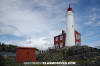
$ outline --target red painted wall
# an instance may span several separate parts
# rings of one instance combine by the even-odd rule
[[[27,62],[31,61],[29,62],[36,62],[36,56],[35,51],[36,49],[35,48],[23,47],[18,47],[16,51],[16,62],[20,63],[24,63],[25,61]]]
[[[58,44],[58,47],[55,48],[60,48],[60,43],[63,43],[63,47],[65,47],[65,43],[66,37],[65,39],[66,35],[63,30],[62,33],[62,34],[54,37],[54,45]],[[60,36],[63,36],[63,39],[61,40],[60,41]],[[58,36],[58,41],[56,41],[56,39]]]
[[[78,46],[81,46],[81,38],[81,34],[77,31],[75,29],[75,44],[77,47],[77,43],[78,41],[80,44],[78,44]],[[76,35],[80,36],[79,37],[79,39],[77,39]]]
[[[55,48],[60,48],[60,44],[62,43],[64,48],[65,46],[66,34],[62,29],[62,34],[54,37],[54,44]],[[75,46],[81,46],[81,36],[79,32],[75,30]],[[63,36],[63,39],[61,40],[60,41],[60,36]],[[76,35],[78,35],[79,39],[77,39]],[[55,46],[58,44],[58,47]],[[58,38],[58,40],[55,39]]]

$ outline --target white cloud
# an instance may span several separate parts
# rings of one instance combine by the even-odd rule
[[[32,37],[31,41],[27,40],[22,41],[12,40],[7,42],[10,43],[14,43],[21,46],[30,46],[38,48],[45,49],[49,46],[50,43],[50,40],[47,41],[48,40],[44,40],[44,35],[46,39],[47,36],[52,36],[52,39],[51,40],[53,40],[53,38],[54,34],[55,34],[57,33],[55,32],[59,29],[55,30],[55,26],[57,22],[54,21],[60,21],[60,19],[59,19],[61,15],[61,14],[57,17],[56,15],[55,18],[48,19],[53,16],[53,13],[57,13],[55,12],[61,13],[61,10],[59,10],[59,7],[53,6],[54,0],[50,1],[44,0],[45,1],[37,0],[31,0],[28,4],[23,0],[1,0],[0,5],[0,22],[2,26],[1,26],[0,30],[0,34],[2,35],[9,34],[13,35],[18,36]],[[38,10],[38,9],[40,9],[35,7],[39,6],[41,9],[43,6],[44,10],[42,12],[42,9]],[[28,5],[27,6],[27,7],[24,6]],[[52,33],[54,31],[55,33]],[[51,42],[51,44],[52,43],[54,42]]]
[[[91,13],[88,18],[88,22],[85,22],[85,25],[90,26],[95,26],[93,27],[100,26],[99,24],[99,20],[97,19],[100,19],[100,14],[99,16],[100,9],[95,7],[92,7],[91,10],[92,15]]]
[[[89,46],[96,47],[96,46],[100,46],[100,40],[96,41],[94,43],[90,43]]]
[[[66,11],[63,10],[63,8],[65,8],[68,3],[69,2],[63,2],[59,4],[57,4],[58,0],[28,0],[30,1],[24,0],[0,0],[0,24],[2,25],[0,29],[0,35],[10,34],[15,36],[26,37],[32,37],[31,41],[28,40],[22,41],[13,40],[8,42],[8,43],[11,42],[16,44],[20,44],[20,46],[31,46],[39,48],[43,47],[43,49],[45,49],[49,46],[51,45],[49,44],[53,44],[53,38],[54,36],[59,34],[62,29],[62,28],[59,27],[63,27],[64,30],[65,25],[59,25],[63,23],[62,22],[66,23],[66,19],[65,14]],[[49,36],[51,40],[44,40],[44,38],[48,38]],[[79,0],[71,2],[74,3],[74,4],[78,2]]]
[[[16,41],[14,40],[6,42],[8,41],[5,42],[8,43],[13,43],[15,45],[25,47],[34,47],[39,49],[44,50],[48,49],[48,47],[52,47],[53,45],[53,43],[51,43],[51,38],[43,37],[39,37],[41,38],[27,38],[26,40],[22,41]]]
[[[56,0],[55,1],[53,0],[49,2],[49,0],[48,1],[44,0],[43,1],[39,0],[32,0],[33,3],[31,3],[33,7],[37,5],[34,5],[34,3],[38,4],[40,8],[41,6],[46,9],[42,10],[44,11],[40,11],[36,8],[34,9],[30,8],[30,10],[28,7],[28,9],[24,6],[28,4],[24,4],[22,3],[26,3],[22,0],[17,0],[19,1],[13,0],[15,1],[11,0],[9,1],[5,0],[0,2],[2,2],[2,4],[0,6],[2,6],[0,10],[1,11],[0,13],[2,13],[0,16],[1,19],[0,19],[2,23],[7,25],[8,27],[8,25],[12,26],[16,28],[16,30],[13,30],[13,35],[20,36],[27,35],[25,36],[29,35],[27,36],[31,35],[30,36],[37,33],[41,33],[47,31],[53,30],[54,29],[56,24],[58,23],[56,22],[59,22],[63,19],[59,19],[61,18],[63,14],[59,14],[59,16],[55,16],[52,14],[56,12],[62,13],[62,11],[58,8],[60,7],[54,7],[56,6],[52,5]],[[48,17],[52,16],[50,17],[54,16],[54,18],[49,19],[51,18]],[[15,31],[17,30],[18,32]],[[23,6],[21,5],[23,4]]]
[[[99,21],[97,23],[100,27],[100,21]]]
[[[93,24],[93,22],[91,21],[87,22],[84,24],[89,25]]]

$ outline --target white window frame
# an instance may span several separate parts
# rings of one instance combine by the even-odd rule
[[[61,40],[63,40],[63,36],[61,34],[60,39]]]

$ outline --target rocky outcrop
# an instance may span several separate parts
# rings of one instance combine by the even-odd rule
[[[95,65],[99,65],[100,61],[100,50],[99,49],[86,46],[80,46],[74,47],[76,46],[67,48],[53,49],[48,49],[50,50],[45,53],[42,54],[38,54],[37,57],[37,61],[42,62],[54,62],[65,61],[69,62],[67,61],[74,61],[78,64],[82,66],[83,64],[85,66],[86,64],[90,64],[90,66]]]

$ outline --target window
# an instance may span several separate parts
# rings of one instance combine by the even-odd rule
[[[76,35],[76,39],[80,39],[80,37],[77,33]]]
[[[58,44],[56,44],[55,47],[56,49],[58,46]]]
[[[61,43],[60,46],[61,49],[63,47],[63,43]]]
[[[56,37],[56,41],[58,41],[58,37]]]
[[[60,39],[61,40],[63,40],[63,36],[61,34]]]

